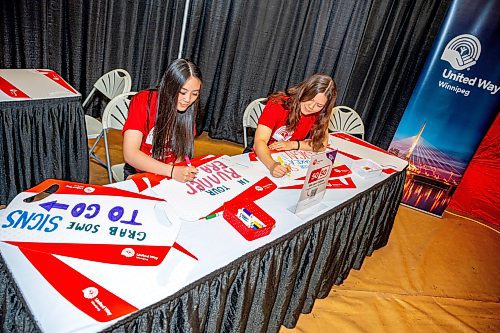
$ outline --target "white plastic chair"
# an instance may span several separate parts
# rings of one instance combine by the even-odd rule
[[[106,166],[108,174],[109,183],[112,183],[113,177],[117,181],[123,181],[123,169],[124,163],[111,166],[107,133],[109,129],[122,130],[128,115],[128,111],[130,103],[131,97],[137,93],[135,92],[126,92],[115,97],[107,104],[102,116],[103,135],[105,144],[106,162]]]
[[[98,79],[94,85],[93,88],[81,106],[85,108],[90,101],[97,90],[110,100],[120,94],[129,92],[131,88],[131,78],[128,72],[123,69],[115,69],[105,74]],[[102,162],[94,152],[95,147],[103,136],[103,127],[101,122],[97,119],[89,115],[85,115],[85,120],[88,139],[96,139],[89,151],[89,156],[97,161],[101,165],[106,167],[106,164]]]
[[[362,120],[358,113],[352,109],[346,106],[338,106],[333,108],[332,114],[329,121],[329,125],[328,130],[331,132],[343,132],[349,134],[360,135],[364,141],[364,125]]]
[[[124,169],[125,163],[119,163],[121,164],[112,165],[111,169],[113,178],[116,182],[119,182],[124,181]]]
[[[258,121],[262,113],[265,106],[266,105],[262,102],[268,98],[260,98],[251,102],[246,108],[244,112],[243,119],[244,148],[246,148],[248,143],[247,140],[247,128],[252,128],[257,129]]]

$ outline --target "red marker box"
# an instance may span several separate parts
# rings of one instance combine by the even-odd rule
[[[275,220],[255,203],[247,200],[239,200],[237,201],[231,201],[224,203],[224,209],[223,216],[245,239],[249,241],[268,235],[271,231],[275,224]],[[238,217],[238,211],[244,209],[253,213],[251,214],[263,223],[264,227],[256,229],[250,228],[242,221]]]

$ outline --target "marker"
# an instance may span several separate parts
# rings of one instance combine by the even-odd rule
[[[243,209],[239,209],[236,215],[239,220],[248,227],[251,227],[250,216],[245,212],[244,211],[244,207]]]
[[[251,220],[252,224],[253,225],[257,227],[259,229],[264,227],[265,226],[260,220],[255,217],[254,216]]]
[[[285,164],[282,158],[281,159],[281,155],[280,157],[278,154],[277,159],[281,166],[286,166],[287,168],[287,170],[289,166],[287,165],[285,165]],[[286,175],[290,177],[291,175],[289,171]]]
[[[260,229],[266,226],[262,221],[245,208],[242,208],[243,213],[248,217],[248,221],[250,225],[253,225]]]
[[[254,229],[259,229],[259,227],[256,222],[255,224],[254,222],[255,218],[249,211],[244,208],[242,208],[238,210],[237,218],[246,226],[246,227]]]
[[[185,159],[187,166],[191,167],[191,165],[192,167],[191,162],[188,155],[185,155]]]
[[[205,219],[205,220],[209,220],[212,219],[221,215],[221,212],[216,212],[218,213],[211,214],[206,216]]]

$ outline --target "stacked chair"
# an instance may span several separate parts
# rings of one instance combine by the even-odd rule
[[[128,111],[131,99],[137,92],[127,92],[119,95],[112,99],[107,105],[103,113],[102,122],[104,142],[105,142],[106,161],[106,165],[108,172],[109,183],[112,183],[112,178],[116,181],[123,181],[123,173],[124,163],[113,165],[111,164],[107,134],[109,129],[122,130],[128,115]]]
[[[109,100],[111,100],[121,94],[130,92],[131,86],[131,78],[128,72],[123,69],[115,69],[101,76],[95,83],[91,91],[81,106],[85,109],[93,99],[99,93]],[[96,147],[102,137],[106,135],[103,127],[103,123],[96,118],[89,115],[85,115],[85,120],[88,139],[95,139],[95,141],[89,149],[89,157],[92,158],[102,166],[108,169],[109,172],[109,164],[103,162],[95,153]],[[109,178],[111,183],[111,174],[109,173]],[[106,147],[107,158],[109,153]],[[102,116],[104,117],[104,112]]]

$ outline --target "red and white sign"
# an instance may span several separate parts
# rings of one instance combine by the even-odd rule
[[[47,69],[0,69],[0,102],[9,101],[58,98],[80,96],[76,90],[54,71]]]
[[[195,221],[221,208],[224,203],[234,198],[243,192],[255,186],[260,181],[266,178],[269,184],[264,187],[258,186],[263,189],[262,194],[268,190],[277,188],[267,177],[263,177],[262,173],[247,166],[232,161],[230,157],[226,156],[221,156],[197,166],[198,172],[196,179],[192,182],[182,183],[169,179],[162,180],[157,186],[152,187],[151,191],[154,195],[165,199],[181,218],[187,221]]]
[[[352,160],[365,159],[369,159],[382,166],[383,172],[389,174],[394,172],[403,170],[407,166],[407,162],[378,147],[358,138],[345,133],[330,133],[328,146],[332,149],[338,149],[340,154],[348,157]]]
[[[312,156],[311,160],[300,195],[294,212],[297,214],[316,204],[320,203],[325,194],[331,170],[337,151],[332,151],[317,154]]]
[[[167,254],[173,252],[176,265],[182,264],[186,273],[198,261],[194,255],[175,243],[180,227],[179,219],[169,219],[166,210],[166,203],[161,199],[113,188],[55,180],[47,180],[37,186],[16,196],[7,208],[0,210],[0,249],[11,270],[13,275],[42,329],[50,332],[79,330],[83,328],[100,327],[98,323],[107,323],[156,302],[169,290],[175,290],[183,273],[176,278],[172,278],[175,267],[169,268]],[[162,278],[170,278],[167,283]]]

